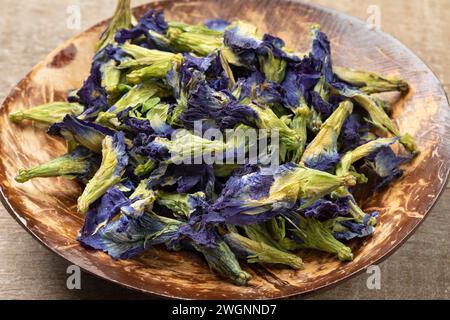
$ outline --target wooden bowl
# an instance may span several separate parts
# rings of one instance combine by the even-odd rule
[[[320,23],[332,42],[334,64],[370,70],[388,75],[395,74],[407,80],[411,85],[411,92],[396,103],[394,117],[402,132],[409,132],[416,137],[422,153],[406,168],[404,177],[384,192],[371,195],[362,205],[368,210],[378,210],[380,214],[379,224],[374,235],[366,240],[352,243],[356,259],[349,263],[341,263],[331,255],[312,251],[298,252],[305,260],[306,269],[301,271],[265,266],[244,266],[254,276],[248,287],[238,287],[222,280],[211,272],[202,258],[191,252],[169,252],[162,248],[153,248],[143,255],[130,260],[115,261],[103,253],[82,248],[76,239],[84,218],[76,212],[76,200],[81,188],[76,183],[59,178],[51,179],[38,179],[22,184],[15,183],[14,177],[18,169],[45,162],[64,153],[64,142],[45,135],[45,130],[31,123],[16,126],[7,117],[11,111],[50,101],[65,100],[67,89],[79,87],[88,74],[95,44],[106,23],[102,22],[63,44],[32,70],[9,95],[0,110],[0,186],[4,204],[13,217],[38,240],[51,250],[90,273],[130,288],[166,297],[196,299],[248,299],[279,298],[302,294],[332,285],[344,280],[386,257],[402,244],[420,224],[435,203],[446,184],[450,166],[450,112],[445,93],[437,79],[423,62],[394,38],[379,31],[371,31],[363,22],[347,16],[306,4],[283,1],[243,0],[215,1],[211,0],[181,1],[168,1],[153,2],[150,6],[165,10],[166,17],[191,23],[198,23],[208,18],[243,19],[257,24],[262,32],[269,32],[285,39],[289,47],[303,51],[309,47],[309,26],[313,23]],[[134,9],[138,17],[148,8],[144,6]]]

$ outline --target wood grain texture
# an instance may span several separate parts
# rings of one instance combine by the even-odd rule
[[[439,265],[437,261],[439,261],[439,258],[443,258],[448,257],[448,250],[447,252],[442,248],[446,245],[437,246],[435,242],[439,242],[441,244],[445,244],[446,239],[442,237],[438,238],[434,237],[429,237],[430,241],[426,242],[424,247],[422,249],[428,248],[428,250],[422,250],[423,252],[422,254],[427,256],[422,256],[422,258],[427,258],[423,260],[428,260],[434,261],[431,263],[437,263],[435,266]],[[439,273],[441,276],[440,280],[441,286],[439,287],[439,291],[433,293],[436,296],[441,296],[446,294],[445,289],[442,290],[442,284],[448,283],[448,270],[444,270],[440,269],[443,270]],[[434,225],[435,229],[433,229],[433,233],[442,230],[442,224],[446,225],[445,224],[445,218],[442,216],[440,216],[439,224]],[[410,254],[405,256],[404,262],[408,262],[408,256],[411,257],[414,253],[414,256],[420,255],[420,253],[415,252],[414,248],[408,253]],[[386,275],[386,279],[395,278],[392,272],[387,272],[383,268],[383,275]],[[408,271],[404,272],[404,268],[402,269],[398,268],[398,270],[402,270],[401,274],[396,276],[402,277],[410,272]],[[348,291],[354,298],[355,294],[351,286]],[[197,17],[193,16],[189,18],[195,19],[199,17]],[[267,28],[269,31],[271,26],[267,25]],[[360,62],[363,64],[366,64],[365,60]],[[414,270],[414,264],[410,270]],[[360,294],[360,296],[364,297],[364,293]],[[419,208],[417,211],[420,212],[422,209]],[[11,250],[12,254],[17,252]],[[280,34],[282,36],[287,38],[287,36]],[[374,70],[376,70],[376,65],[374,65]],[[2,231],[2,235],[6,237],[3,232]],[[64,275],[62,275],[61,278],[64,279]],[[414,278],[412,276],[406,279]],[[411,283],[410,279],[407,283]],[[378,60],[374,59],[375,63]],[[385,285],[389,287],[388,283]],[[343,288],[340,285],[339,288]],[[322,296],[326,298],[326,295]],[[363,284],[362,283],[364,289],[364,282]],[[407,293],[405,296],[408,297]],[[407,66],[402,66],[405,68]],[[412,72],[411,70],[407,72]],[[430,279],[429,277],[425,279]],[[67,292],[68,296],[70,294]],[[422,286],[421,288],[423,288],[423,284]],[[404,286],[405,288],[408,286]],[[107,292],[108,288],[105,292]],[[71,294],[72,296],[76,296]],[[414,275],[413,273],[410,274]],[[346,39],[342,40],[343,41]],[[427,140],[430,141],[432,140]],[[8,238],[9,240],[9,235]],[[108,289],[111,290],[113,289]],[[360,291],[362,290],[357,290]],[[32,291],[35,292],[37,291]]]

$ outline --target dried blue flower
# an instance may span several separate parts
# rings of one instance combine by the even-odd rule
[[[339,161],[340,157],[337,148],[337,140],[340,134],[341,129],[347,117],[353,112],[353,104],[347,101],[340,104],[339,108],[333,113],[323,125],[320,131],[314,139],[307,147],[302,157],[302,162],[308,167],[324,171],[328,171],[334,168]]]
[[[223,32],[230,24],[229,22],[223,19],[208,19],[208,20],[204,22],[204,25],[209,28],[209,29]]]
[[[254,70],[257,63],[257,50],[261,44],[261,40],[257,39],[256,31],[256,27],[251,24],[239,21],[240,22],[235,23],[228,27],[224,34],[223,42],[226,47],[221,50],[229,62],[234,65],[241,66]]]
[[[105,137],[114,135],[114,131],[94,123],[78,119],[70,114],[64,117],[63,121],[52,125],[47,131],[51,135],[64,137],[67,141],[73,141],[95,152],[101,152],[102,148],[102,142]]]
[[[244,259],[249,263],[278,264],[286,265],[291,267],[294,269],[303,269],[303,261],[297,256],[277,249],[263,242],[259,242],[249,239],[234,232],[230,232],[224,236],[225,241],[230,247],[237,257]]]
[[[109,136],[105,137],[102,143],[102,161],[98,171],[97,171],[92,179],[87,184],[82,194],[78,199],[78,210],[83,213],[84,213],[88,210],[89,206],[102,196],[109,188],[119,183],[121,180],[129,159],[124,139],[124,134],[120,132],[111,137]]]
[[[292,164],[285,164],[276,169],[263,169],[255,172],[238,174],[229,178],[220,196],[208,210],[218,213],[224,218],[226,223],[238,225],[247,225],[267,221],[281,213],[297,209],[301,198],[305,203],[305,207],[342,186],[356,184],[353,176],[339,177],[323,172],[296,166]]]
[[[14,122],[19,123],[25,120],[33,120],[33,121],[49,125],[52,125],[53,123],[62,121],[66,115],[70,114],[74,116],[78,116],[83,112],[84,108],[83,106],[77,103],[57,102],[48,103],[36,106],[26,110],[17,111],[9,114],[10,119]]]
[[[98,155],[83,147],[77,147],[66,155],[59,157],[48,162],[28,169],[20,169],[15,179],[18,182],[23,183],[31,179],[41,177],[56,177],[61,176],[70,179],[77,179],[80,181],[84,182],[92,177],[99,167],[99,160]]]
[[[107,224],[96,233],[92,234],[94,235],[81,233],[78,239],[82,245],[105,252],[115,259],[128,259],[137,255],[154,245],[168,243],[176,233],[180,227],[182,223],[176,220],[160,216],[150,213],[145,213],[137,217],[132,217],[122,214],[119,219],[113,221]]]
[[[128,28],[132,26],[131,0],[118,0],[117,3],[114,15],[106,30],[102,34],[98,43],[97,42],[96,51],[99,51],[104,48],[109,44],[113,42],[115,33],[120,29],[124,28]]]
[[[142,17],[139,21],[138,24],[130,29],[119,29],[115,35],[115,39],[120,45],[130,40],[141,45],[142,46],[151,49],[168,49],[165,39],[157,35],[165,35],[168,29],[168,25],[162,12],[158,12],[153,9],[149,9]],[[142,36],[144,40],[140,40]]]
[[[333,229],[333,233],[334,237],[338,240],[344,241],[348,241],[357,238],[365,238],[370,236],[375,232],[375,227],[368,222],[372,219],[376,219],[379,213],[375,212],[372,215],[366,214],[362,222],[357,222],[353,220],[349,219],[337,219],[335,225]]]
[[[156,198],[156,203],[167,208],[171,210],[173,214],[177,217],[185,219],[189,219],[191,215],[200,208],[206,207],[206,203],[205,201],[206,195],[202,192],[192,194],[176,193],[171,193],[159,191]]]
[[[350,208],[349,202],[351,198],[347,197],[343,197],[335,199],[327,198],[321,199],[317,201],[309,207],[303,211],[304,216],[314,218],[321,221],[325,221],[339,217],[348,216]]]

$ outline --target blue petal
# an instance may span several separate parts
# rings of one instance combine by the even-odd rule
[[[369,131],[369,127],[361,116],[356,113],[352,113],[346,120],[343,125],[340,136],[340,141],[343,153],[348,151],[352,150],[361,145],[365,143],[361,138]]]

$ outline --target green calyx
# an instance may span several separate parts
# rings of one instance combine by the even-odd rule
[[[70,114],[71,115],[78,116],[83,112],[84,108],[83,106],[77,103],[59,102],[52,102],[32,107],[32,108],[11,113],[9,116],[12,121],[16,123],[19,123],[25,120],[30,120],[45,124],[46,125],[50,125],[54,123],[62,121],[66,115]]]
[[[114,15],[108,27],[102,35],[99,41],[96,46],[96,51],[99,51],[104,48],[109,44],[115,42],[114,37],[117,31],[121,29],[127,29],[132,27],[131,0],[118,0],[117,3]]]

